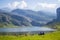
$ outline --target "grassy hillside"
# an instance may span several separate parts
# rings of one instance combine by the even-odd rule
[[[60,23],[56,22],[57,23],[52,23],[46,26],[48,27],[56,29],[59,31],[60,31]]]
[[[18,16],[19,15],[14,15],[10,13],[6,12],[3,11],[2,13],[0,10],[0,27],[4,28],[7,27],[15,27],[28,26],[32,26],[27,17],[23,17],[22,15]]]
[[[60,31],[56,32],[55,32],[43,35],[36,35],[38,34],[31,36],[33,35],[23,36],[25,35],[19,36],[14,36],[10,35],[9,37],[9,35],[5,36],[0,36],[0,40],[60,40]]]

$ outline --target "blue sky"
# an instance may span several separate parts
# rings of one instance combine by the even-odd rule
[[[60,0],[0,0],[0,9],[3,8],[4,8],[17,9],[15,8],[24,9],[28,9],[36,11],[43,10],[48,11],[48,10],[52,12],[55,12],[55,9],[60,6]]]

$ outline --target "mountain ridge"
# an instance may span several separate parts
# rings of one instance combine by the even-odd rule
[[[5,19],[8,19],[8,22],[11,22],[13,25],[17,25],[17,26],[44,26],[48,21],[52,21],[50,19],[53,19],[54,18],[53,16],[46,15],[47,13],[45,14],[44,12],[41,11],[23,10],[23,9],[14,9],[14,10],[12,10],[11,12],[8,12],[3,10],[2,11],[0,11],[0,14],[3,14],[3,17],[4,15],[7,15],[7,17],[5,16]],[[9,15],[10,17],[8,17]],[[11,20],[9,21],[9,20]],[[1,15],[0,16],[1,16]],[[7,17],[8,17],[8,18]],[[52,17],[53,17],[53,18]],[[4,18],[3,19],[4,19]],[[9,18],[9,19],[8,18]],[[1,20],[1,19],[0,19]]]

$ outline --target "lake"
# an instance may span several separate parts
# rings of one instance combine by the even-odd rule
[[[55,31],[55,29],[44,27],[23,27],[19,28],[0,28],[0,32],[28,32],[39,31]]]

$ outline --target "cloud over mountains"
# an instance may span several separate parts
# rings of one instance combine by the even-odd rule
[[[24,1],[19,1],[21,2],[15,1],[12,3],[8,3],[8,7],[13,9],[18,8],[23,9],[27,7],[27,3]]]
[[[56,8],[57,4],[47,3],[38,3],[37,6],[39,6],[43,8]]]
[[[15,1],[11,3],[8,3],[8,7],[14,9],[16,8],[23,9],[27,8],[30,9],[27,2],[23,1],[18,2],[20,1]],[[39,8],[40,10],[41,8],[44,9],[48,8],[52,9],[53,7],[53,9],[57,7],[57,4],[53,3],[54,4],[50,3],[43,3],[45,2],[41,3],[39,2],[35,4],[34,9],[38,8],[37,9]],[[32,8],[33,10],[33,7]]]

